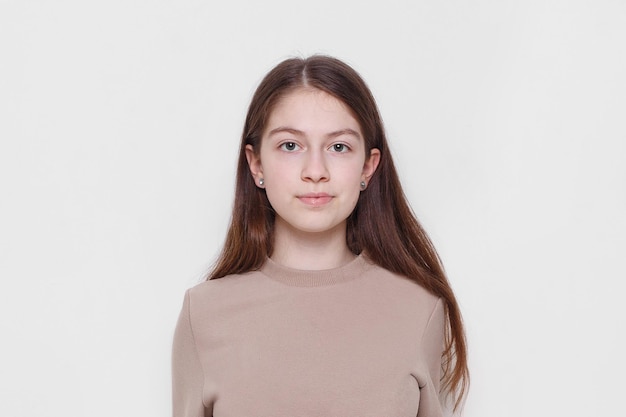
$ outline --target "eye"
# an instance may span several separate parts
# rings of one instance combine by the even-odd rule
[[[297,150],[298,146],[295,142],[284,142],[278,147],[281,149],[290,152]]]
[[[298,145],[294,142],[284,142],[278,147],[281,149],[290,152],[292,152],[298,149]]]
[[[336,143],[331,146],[331,150],[334,152],[342,153],[347,152],[351,149],[345,144],[343,143]]]

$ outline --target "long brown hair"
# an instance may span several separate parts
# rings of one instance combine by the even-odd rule
[[[440,258],[409,205],[402,189],[388,146],[381,118],[375,101],[367,85],[354,69],[336,58],[316,55],[305,59],[294,58],[283,61],[267,74],[255,92],[248,110],[240,146],[236,182],[236,189],[232,217],[223,249],[208,279],[214,279],[259,269],[272,253],[274,214],[265,192],[256,186],[249,170],[245,152],[246,145],[252,145],[255,152],[259,152],[262,136],[271,111],[280,99],[297,88],[310,87],[321,90],[339,99],[349,107],[360,124],[368,154],[372,148],[380,149],[380,162],[365,191],[361,193],[357,205],[347,222],[347,245],[354,254],[365,253],[370,260],[386,269],[410,278],[444,301],[447,322],[443,355],[442,392],[451,395],[456,411],[465,397],[469,382],[465,333],[458,305],[443,268]]]

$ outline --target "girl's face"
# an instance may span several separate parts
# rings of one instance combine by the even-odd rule
[[[346,220],[355,207],[361,190],[361,181],[367,184],[378,164],[380,157],[379,149],[374,149],[366,156],[365,142],[359,124],[345,104],[323,91],[309,88],[300,88],[288,94],[277,103],[271,113],[261,140],[260,150],[256,155],[251,145],[246,147],[246,154],[251,171],[257,185],[266,189],[267,196],[276,214],[276,223],[298,232],[316,233],[345,230]]]

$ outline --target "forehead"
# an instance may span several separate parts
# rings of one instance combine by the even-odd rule
[[[350,108],[340,100],[322,90],[311,88],[298,88],[279,99],[271,111],[264,131],[268,132],[279,127],[286,127],[301,130],[312,134],[351,128],[361,134],[360,126]]]

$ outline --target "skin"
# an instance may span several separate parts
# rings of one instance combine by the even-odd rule
[[[367,184],[377,168],[380,158],[379,149],[373,149],[366,155],[365,142],[358,122],[344,103],[322,91],[310,88],[300,88],[281,99],[274,107],[263,135],[259,152],[255,153],[251,145],[246,146],[246,154],[251,173],[258,187],[265,188],[269,200],[276,213],[274,250],[271,259],[285,266],[298,269],[314,270],[334,268],[345,264],[355,258],[346,245],[346,221],[356,205],[361,189],[361,180]],[[260,185],[261,178],[265,184]]]

